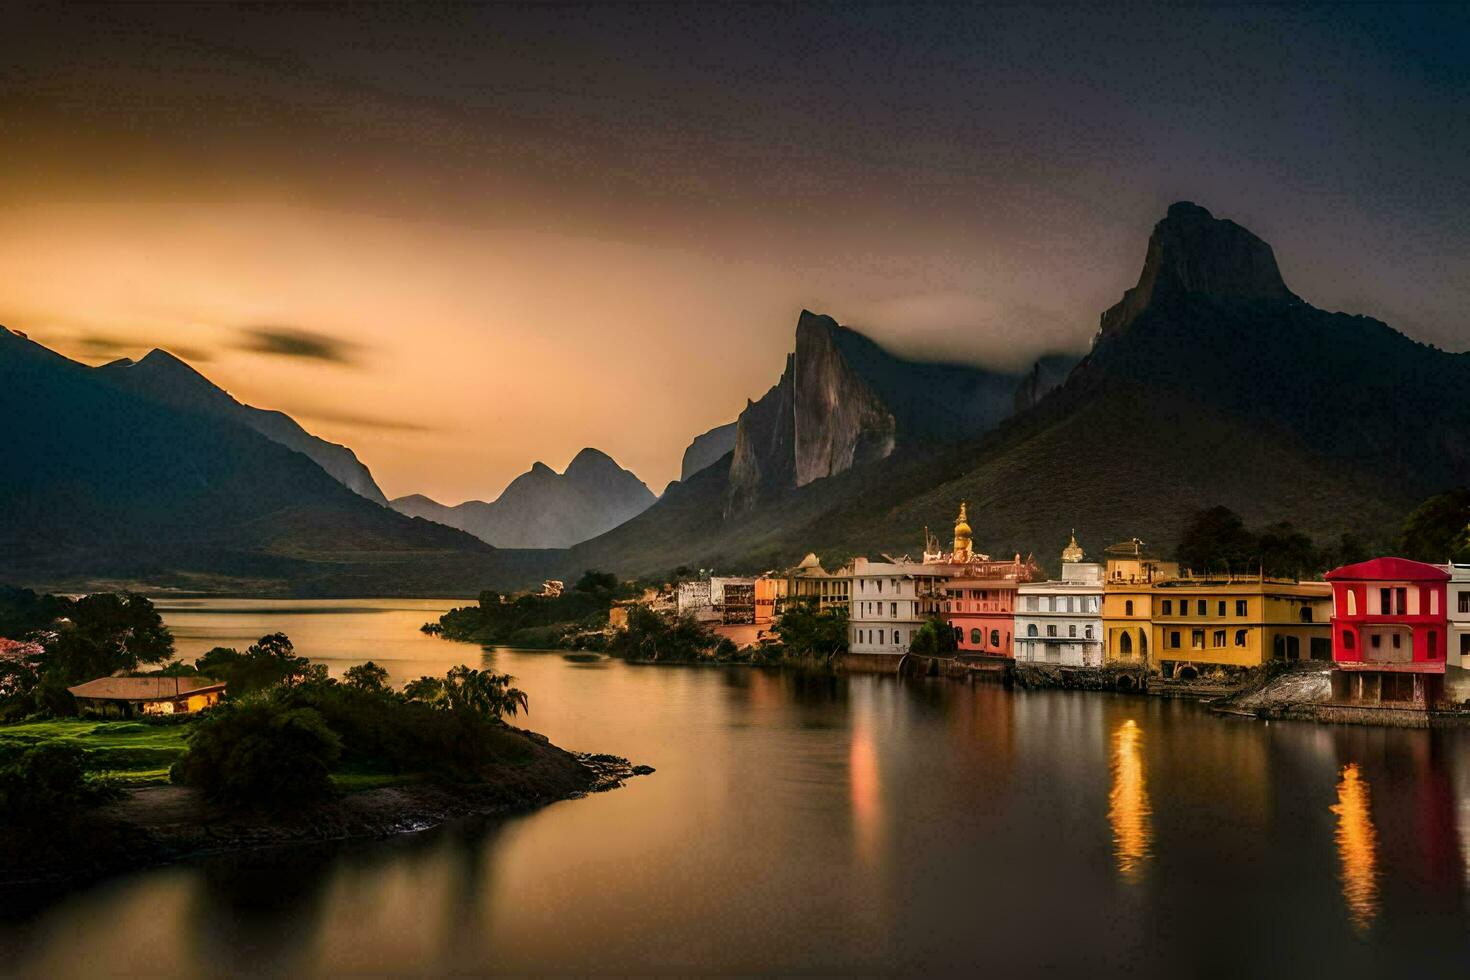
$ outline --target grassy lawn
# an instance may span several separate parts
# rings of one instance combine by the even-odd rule
[[[27,748],[46,742],[57,742],[75,745],[85,751],[88,771],[128,786],[168,783],[169,766],[184,752],[186,738],[192,730],[192,724],[152,725],[134,721],[87,721],[71,719],[55,719],[0,727],[0,757],[9,754],[7,750]]]

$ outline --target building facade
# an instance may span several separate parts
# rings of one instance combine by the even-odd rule
[[[794,601],[815,602],[820,612],[837,609],[847,610],[851,596],[852,582],[852,569],[850,565],[833,572],[825,571],[815,553],[809,553],[800,564],[784,573],[784,589],[777,611],[787,602]]]
[[[1331,587],[1325,582],[1302,582],[1256,577],[1215,578],[1184,576],[1151,584],[1153,668],[1167,677],[1194,678],[1208,668],[1224,667],[1243,668],[1257,667],[1270,660],[1331,659]]]
[[[1059,580],[1019,584],[1015,617],[1015,658],[1020,662],[1061,664],[1067,666],[1099,667],[1103,661],[1103,624],[1101,611],[1103,602],[1105,569],[1102,564],[1086,562],[1074,534],[1062,555],[1062,574]]]
[[[1163,561],[1148,553],[1142,540],[1135,538],[1105,548],[1105,577],[1102,610],[1105,664],[1148,665],[1150,661],[1153,589],[1155,583],[1177,578],[1179,574],[1177,563]]]
[[[849,617],[849,653],[854,654],[906,654],[916,631],[926,622],[940,613],[945,597],[946,572],[938,567],[906,561],[871,562],[859,557],[852,564],[852,587]]]
[[[1459,669],[1470,669],[1470,564],[1448,564],[1443,567],[1450,577],[1447,587],[1448,594],[1447,611],[1449,638],[1446,661],[1449,666]]]
[[[1452,575],[1442,567],[1391,556],[1338,568],[1327,574],[1333,597],[1332,636],[1332,688],[1334,701],[1357,704],[1382,704],[1426,709],[1440,700],[1445,672],[1448,631],[1448,584]]]
[[[954,527],[952,550],[942,551],[935,536],[926,531],[925,566],[940,570],[947,580],[943,612],[945,620],[954,632],[960,653],[1013,656],[1017,588],[1037,576],[1038,570],[1030,557],[1024,560],[1017,554],[1012,560],[995,560],[974,550],[972,529],[968,521],[967,504],[962,501]]]

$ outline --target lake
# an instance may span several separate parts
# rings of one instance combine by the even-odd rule
[[[451,605],[429,601],[170,601],[160,604],[185,657],[280,630],[335,674],[367,658],[387,666],[398,682],[464,662],[514,674],[530,698],[529,726],[569,749],[617,753],[658,769],[622,789],[513,818],[456,825],[393,840],[240,854],[133,874],[80,889],[0,921],[3,972],[52,977],[126,973],[151,974],[929,972],[1252,976],[1289,970],[1351,976],[1460,968],[1470,961],[1470,733],[1397,731],[1216,718],[1194,704],[1120,695],[1008,691],[996,686],[872,677],[825,677],[762,669],[634,666],[580,655],[479,648],[421,635],[417,627]]]

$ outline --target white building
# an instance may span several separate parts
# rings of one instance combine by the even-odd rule
[[[1062,576],[1060,580],[1021,584],[1018,589],[1014,635],[1016,661],[1093,667],[1101,666],[1103,658],[1103,632],[1101,614],[1105,577],[1103,564],[1082,562],[1083,553],[1074,536],[1062,555]]]
[[[677,612],[681,617],[688,615],[702,622],[712,622],[719,619],[719,615],[713,605],[711,593],[711,581],[707,579],[682,582],[678,585]]]
[[[905,561],[871,562],[863,557],[853,561],[849,621],[849,651],[853,654],[906,654],[914,635],[925,622],[940,614],[943,604],[948,573],[944,568]]]
[[[1447,586],[1448,594],[1447,609],[1449,624],[1446,666],[1470,669],[1470,564],[1449,564],[1442,567],[1452,575]]]

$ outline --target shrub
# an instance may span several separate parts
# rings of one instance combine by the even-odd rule
[[[312,708],[282,706],[263,699],[227,704],[200,721],[190,737],[186,754],[171,768],[172,781],[199,789],[211,800],[234,807],[281,811],[316,802],[333,794],[330,772],[342,752],[342,740]]]
[[[70,824],[81,812],[108,796],[105,786],[87,781],[85,774],[85,753],[76,746],[50,743],[24,750],[0,767],[0,813],[6,822],[16,826],[31,828],[47,827],[60,828]]]

